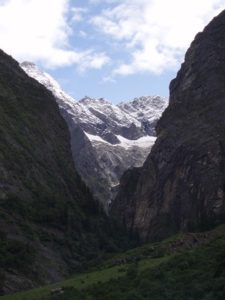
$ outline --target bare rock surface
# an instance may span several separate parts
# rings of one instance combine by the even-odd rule
[[[169,105],[163,114],[156,127],[157,135],[157,140],[142,168],[127,172],[122,178],[119,193],[112,207],[112,214],[132,232],[137,232],[143,240],[156,240],[161,239],[179,231],[199,230],[208,228],[225,221],[225,109],[225,10],[220,15],[213,19],[203,32],[197,35],[186,54],[185,59],[177,76],[170,84],[170,94]]]

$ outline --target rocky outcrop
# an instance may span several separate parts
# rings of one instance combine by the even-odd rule
[[[112,214],[123,223],[132,232],[138,232],[142,240],[153,240],[160,239],[178,231],[197,230],[204,229],[225,221],[225,96],[225,10],[219,16],[214,19],[203,31],[197,35],[186,54],[185,61],[177,75],[170,85],[170,96],[169,105],[157,125],[156,129],[158,138],[149,156],[141,169],[130,171],[125,174],[121,181],[121,188],[112,208]]]

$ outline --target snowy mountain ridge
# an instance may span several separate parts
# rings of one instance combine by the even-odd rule
[[[134,118],[140,121],[144,119],[153,121],[156,118],[160,118],[163,109],[164,111],[167,105],[167,99],[157,95],[155,96],[143,96],[138,98],[134,98],[134,99],[128,102],[123,102],[118,105],[120,109],[127,113]]]
[[[21,63],[20,65],[25,72],[31,77],[35,79],[42,84],[53,93],[54,96],[58,98],[63,99],[65,103],[69,104],[73,104],[74,100],[73,98],[63,91],[59,84],[52,76],[45,72],[40,70],[34,63],[25,61],[26,62]]]
[[[146,122],[151,123],[160,118],[162,111],[167,107],[167,99],[157,96],[143,96],[139,98],[136,98],[128,102],[123,102],[117,105],[115,105],[103,98],[98,99],[94,98],[86,97],[78,101],[77,101],[62,90],[58,82],[45,72],[42,72],[35,64],[28,62],[23,62],[21,66],[27,74],[37,80],[52,92],[57,99],[59,106],[67,109],[73,116],[74,121],[80,124],[83,124],[84,129],[91,134],[97,134],[107,141],[106,134],[110,131],[119,131],[117,127],[128,128],[134,126],[140,129],[138,135],[128,138],[135,139],[149,134],[146,129]],[[122,133],[121,135],[126,138],[126,133]],[[89,124],[89,128],[87,128],[87,124]],[[150,135],[154,135],[152,131]],[[118,139],[116,143],[120,143]]]
[[[167,99],[157,96],[151,96],[136,98],[128,102],[124,102],[117,105],[111,103],[103,98],[97,99],[85,97],[79,101],[77,101],[63,91],[57,81],[45,72],[43,72],[34,64],[29,62],[25,62],[20,65],[26,73],[38,81],[53,93],[58,104],[62,115],[66,121],[70,130],[71,140],[71,145],[75,166],[83,179],[92,191],[95,197],[99,199],[107,210],[108,205],[114,197],[116,191],[113,187],[118,186],[120,178],[124,171],[130,168],[142,166],[155,141],[155,125],[168,103]]]

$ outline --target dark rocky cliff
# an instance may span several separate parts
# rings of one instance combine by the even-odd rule
[[[198,34],[186,54],[185,61],[177,75],[170,85],[170,103],[157,125],[157,141],[145,163],[143,168],[127,172],[121,180],[121,188],[112,208],[112,214],[123,223],[132,232],[138,232],[142,240],[153,240],[160,239],[178,231],[195,230],[200,230],[225,221],[225,90],[225,10],[220,15],[213,19],[203,32]]]
[[[70,145],[69,131],[64,120],[61,116],[53,95],[43,86],[27,75],[11,57],[0,51],[0,293],[16,291],[62,279],[72,272],[85,269],[87,262],[98,259],[105,250],[113,251],[114,246],[111,236],[111,226],[94,201],[89,191],[83,183],[74,168]]]

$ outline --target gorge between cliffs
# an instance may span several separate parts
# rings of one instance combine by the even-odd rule
[[[190,299],[221,300],[225,298],[225,91],[225,11],[221,11],[195,38],[175,79],[170,84],[170,99],[158,96],[143,96],[115,105],[108,100],[86,97],[77,101],[64,92],[53,78],[30,62],[19,63],[3,51],[0,52],[0,297],[4,300],[52,300],[56,299],[93,300],[133,300]]]

